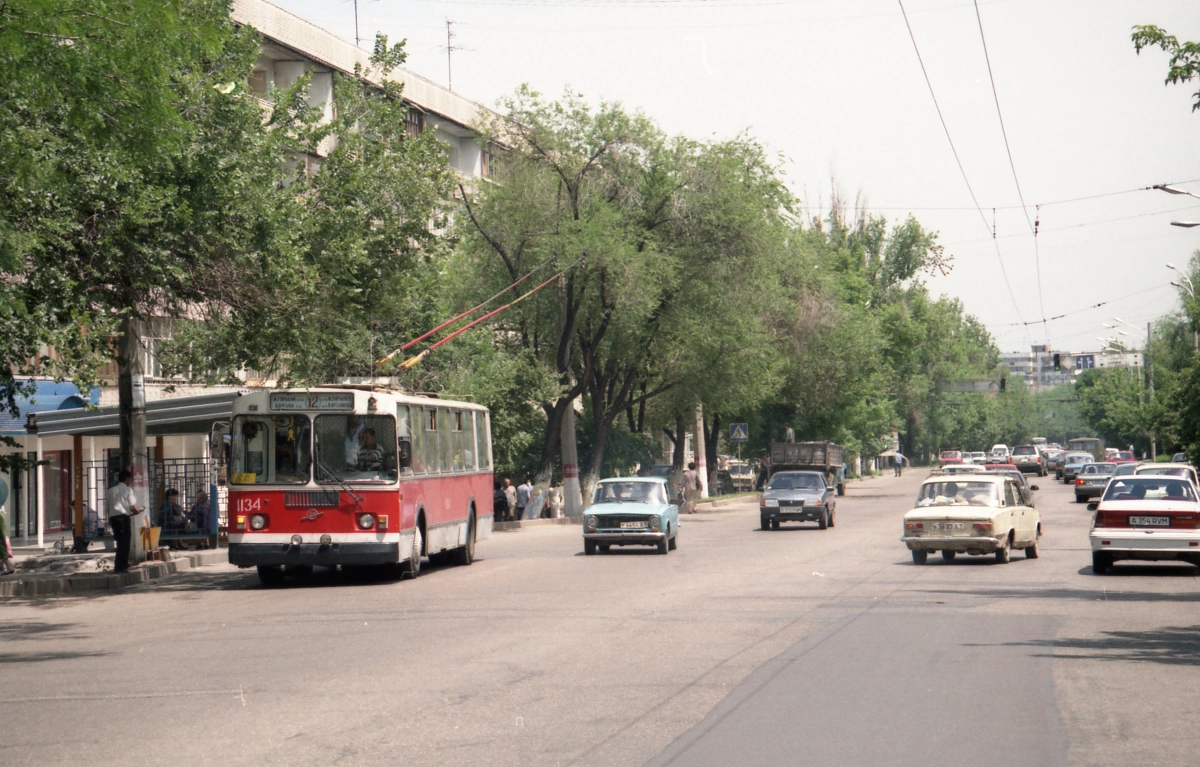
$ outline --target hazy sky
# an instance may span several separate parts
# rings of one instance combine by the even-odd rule
[[[905,8],[950,133],[984,215],[975,208],[936,113],[896,0],[359,0],[360,35],[369,42],[377,31],[408,41],[409,69],[445,85],[447,80],[446,19],[454,21],[453,90],[488,106],[523,82],[551,96],[567,87],[647,112],[667,130],[697,137],[727,137],[744,130],[784,156],[790,184],[818,216],[835,186],[844,197],[862,196],[872,211],[896,220],[913,213],[954,255],[953,273],[928,279],[932,291],[956,297],[992,331],[1002,351],[1023,351],[1047,340],[1061,351],[1096,350],[1114,316],[1138,326],[1178,306],[1168,262],[1184,267],[1200,245],[1200,230],[1169,226],[1170,220],[1200,220],[1200,199],[1138,188],[1173,182],[1200,195],[1200,112],[1191,112],[1192,95],[1200,85],[1164,86],[1168,56],[1155,50],[1136,55],[1129,38],[1133,24],[1157,24],[1184,40],[1200,40],[1200,8],[1194,0],[1084,1],[980,0],[979,9],[1012,156],[1030,222],[1039,218],[1040,299],[1034,242],[1005,151],[973,3],[960,0],[906,0]],[[355,38],[353,0],[273,0],[348,40]],[[997,246],[1016,300],[1005,286]]]

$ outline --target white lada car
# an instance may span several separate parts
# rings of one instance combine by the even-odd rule
[[[925,564],[930,552],[939,551],[945,561],[951,561],[960,553],[977,556],[994,553],[997,563],[1008,563],[1013,548],[1022,549],[1027,559],[1038,557],[1038,542],[1042,532],[1039,511],[1023,502],[1021,492],[1013,479],[1005,475],[980,473],[975,475],[933,476],[926,480],[920,489],[915,508],[905,514],[903,541],[910,550],[915,564]]]
[[[1115,562],[1121,560],[1177,560],[1200,566],[1200,504],[1195,487],[1189,478],[1157,474],[1138,474],[1134,476],[1113,476],[1101,499],[1088,505],[1095,513],[1090,536],[1094,574],[1101,575],[1111,572]]]

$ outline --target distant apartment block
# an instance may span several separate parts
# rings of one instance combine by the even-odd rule
[[[1001,361],[1009,366],[1010,376],[1020,376],[1031,391],[1040,391],[1074,381],[1075,377],[1084,370],[1100,368],[1139,368],[1143,366],[1142,352],[1134,351],[1123,352],[1113,351],[1081,352],[1055,351],[1046,345],[1033,345],[1028,353],[1018,352],[1001,354]],[[1058,356],[1058,370],[1054,365]]]

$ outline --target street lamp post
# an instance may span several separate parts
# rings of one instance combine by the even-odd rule
[[[1165,265],[1170,269],[1178,273],[1183,282],[1173,281],[1170,284],[1185,291],[1194,302],[1196,297],[1193,283],[1186,274],[1172,263],[1169,262]],[[1200,335],[1194,325],[1193,332],[1193,352],[1200,351]]]

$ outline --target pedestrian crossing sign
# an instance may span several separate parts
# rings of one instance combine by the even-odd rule
[[[736,423],[730,425],[730,442],[748,442],[748,424],[744,423]]]

